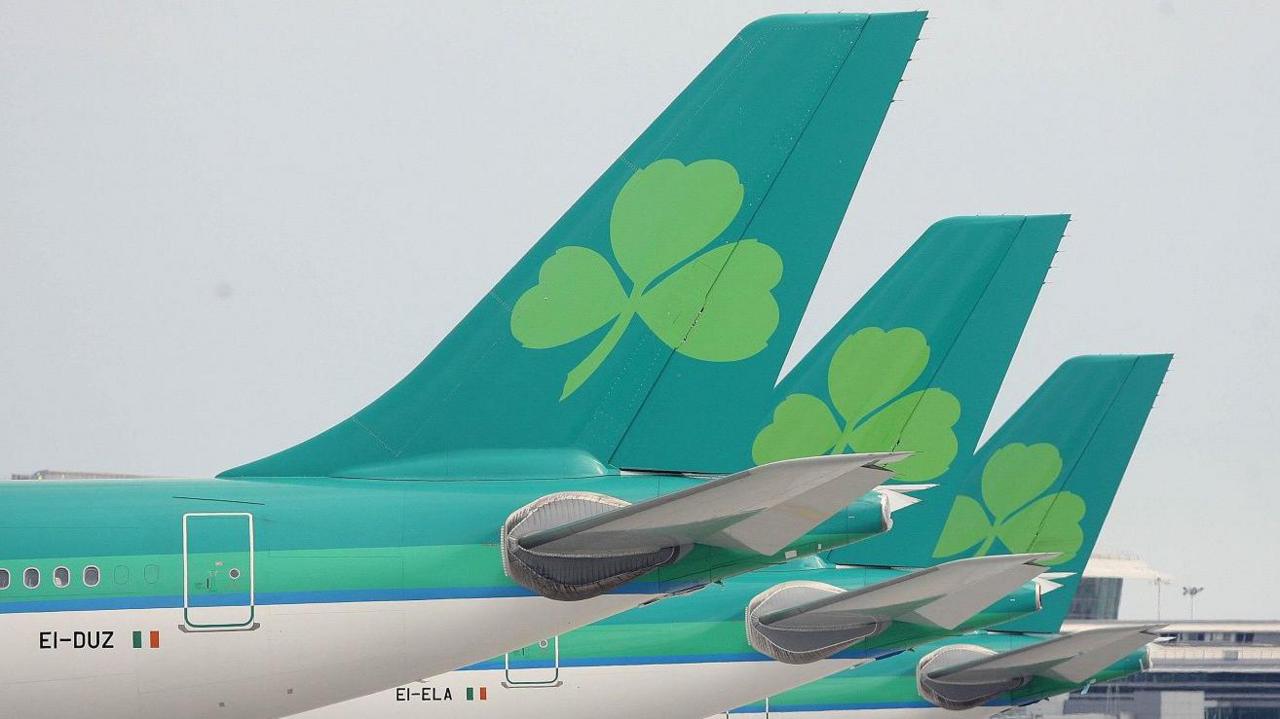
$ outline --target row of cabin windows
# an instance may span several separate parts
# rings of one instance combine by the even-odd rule
[[[90,588],[98,586],[101,580],[100,568],[91,564],[83,568],[81,579],[84,586]],[[57,588],[65,588],[71,585],[71,570],[64,566],[59,566],[54,569],[52,576],[52,583]],[[22,574],[22,584],[28,589],[37,589],[41,583],[41,573],[39,569],[34,567],[27,567]],[[8,569],[0,568],[0,591],[9,589],[11,582],[11,576]]]

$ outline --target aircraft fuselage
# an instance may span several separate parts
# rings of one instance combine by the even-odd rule
[[[482,660],[647,602],[777,560],[757,555],[699,546],[687,556],[609,594],[577,602],[556,602],[533,594],[504,576],[498,530],[510,512],[545,494],[568,490],[596,491],[634,502],[691,486],[700,480],[668,475],[610,476],[589,479],[488,481],[386,481],[362,479],[114,480],[1,484],[0,569],[9,571],[9,586],[0,592],[0,701],[12,717],[65,717],[93,712],[96,717],[277,717],[395,686]],[[879,519],[879,504],[862,502],[822,524],[779,554],[804,553],[862,538]]]

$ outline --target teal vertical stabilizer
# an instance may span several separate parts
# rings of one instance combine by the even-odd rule
[[[910,525],[923,517],[941,525],[955,492],[954,469],[972,454],[1066,226],[1066,215],[958,217],[935,223],[787,375],[777,387],[775,408],[752,438],[749,461],[757,463],[800,456],[898,447],[916,454],[894,465],[900,482],[941,484],[919,495],[922,502],[895,512],[895,523]],[[859,543],[856,552],[838,551],[831,558],[844,562],[908,566],[913,554],[928,558],[928,546],[904,553],[894,533]]]
[[[1046,561],[1051,571],[1068,574],[1056,580],[1064,588],[1045,594],[1041,611],[999,627],[1008,631],[1058,632],[1171,360],[1171,355],[1082,356],[1066,361],[990,439],[971,462],[939,534],[927,527],[898,525],[893,531],[903,544],[931,545],[931,564],[963,557],[1026,552],[1052,552],[1058,555]]]
[[[746,27],[410,374],[359,413],[300,445],[223,473],[227,476],[329,476],[372,465],[385,475],[453,450],[565,448],[618,467],[713,471],[737,470],[735,445],[767,407],[769,394],[926,16],[919,12],[876,15],[791,15],[765,18]]]

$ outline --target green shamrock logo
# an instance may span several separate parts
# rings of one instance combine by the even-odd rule
[[[946,471],[957,453],[957,440],[952,428],[961,414],[958,398],[945,390],[934,388],[903,394],[923,374],[931,352],[925,336],[915,328],[901,327],[886,331],[877,327],[867,327],[846,338],[835,351],[828,370],[828,388],[831,404],[812,394],[790,394],[774,410],[772,422],[757,434],[752,447],[753,460],[758,464],[797,457],[854,452],[887,451],[900,447],[912,450],[915,454],[893,465],[899,481],[928,481]]]
[[[597,345],[567,374],[561,400],[572,394],[602,365],[637,315],[663,343],[681,354],[705,361],[726,362],[744,359],[762,351],[777,325],[780,313],[772,291],[782,277],[782,261],[776,250],[751,238],[728,243],[697,255],[729,226],[741,208],[745,191],[732,164],[709,158],[688,164],[663,158],[636,172],[624,185],[614,203],[610,221],[610,241],[615,261],[630,285],[626,290],[612,263],[598,252],[582,246],[564,246],[542,264],[537,284],[522,294],[512,310],[511,333],[526,348],[545,349],[573,342],[611,325]]]
[[[984,467],[981,483],[982,502],[963,495],[956,498],[933,554],[937,558],[960,554],[977,547],[971,556],[985,556],[998,538],[1010,553],[1043,552],[1059,552],[1058,556],[1049,560],[1049,564],[1061,564],[1073,558],[1081,548],[1084,537],[1080,524],[1086,512],[1086,503],[1079,495],[1065,491],[1043,495],[1054,483],[1062,470],[1062,459],[1055,445],[1044,443],[1029,445],[1013,442],[995,452]]]

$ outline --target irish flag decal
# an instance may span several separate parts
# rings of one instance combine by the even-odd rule
[[[487,687],[466,687],[466,701],[472,701],[478,700],[481,701],[487,701]]]
[[[160,646],[160,632],[155,629],[150,631],[133,631],[132,635],[133,649],[158,649]]]

